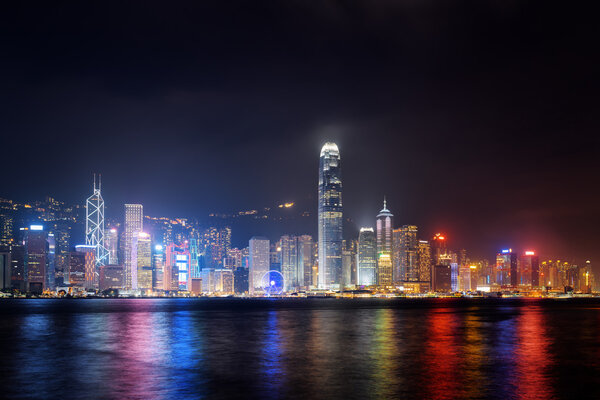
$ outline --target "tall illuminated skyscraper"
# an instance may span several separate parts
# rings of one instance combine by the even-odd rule
[[[298,236],[283,235],[280,240],[281,256],[281,272],[284,278],[284,291],[290,291],[299,286],[299,263],[298,265],[299,257],[299,249]]]
[[[25,232],[24,238],[25,252],[25,274],[26,288],[32,292],[40,293],[48,287],[47,276],[46,272],[47,266],[48,245],[47,240],[47,233],[42,225],[32,225],[28,228],[22,228]]]
[[[113,227],[108,230],[105,235],[105,248],[107,249],[108,255],[107,263],[110,265],[116,265],[119,263],[118,258],[118,229]]]
[[[143,206],[140,204],[125,204],[125,215],[124,238],[124,286],[127,290],[132,288],[132,278],[133,274],[137,274],[137,270],[132,270],[132,243],[133,237],[143,230]]]
[[[378,284],[386,286],[392,284],[392,245],[393,215],[387,208],[385,197],[383,207],[383,208],[376,217],[376,230],[377,252],[377,266]]]
[[[375,233],[373,228],[361,228],[360,230],[358,242],[358,249],[357,284],[368,286],[377,284],[377,272],[376,241]]]
[[[418,241],[417,236],[418,230],[417,226],[411,225],[405,225],[401,227],[399,239],[400,239],[399,247],[400,273],[403,281],[419,281],[418,253]]]
[[[104,226],[104,202],[101,193],[101,180],[99,180],[98,188],[96,186],[95,174],[94,179],[93,193],[86,201],[86,245],[95,247],[96,266],[99,267],[105,265],[108,260],[108,253],[105,247]]]
[[[324,289],[339,287],[342,269],[342,238],[343,222],[342,189],[340,155],[337,145],[331,142],[326,142],[320,152],[319,185],[318,224],[318,287]]]
[[[261,281],[264,274],[269,271],[270,263],[270,243],[269,239],[262,237],[252,237],[249,242],[249,290],[251,294],[262,292],[261,286]]]
[[[144,232],[140,232],[136,235],[134,235],[132,243],[132,265],[134,257],[136,261],[135,264],[137,268],[137,272],[136,276],[137,280],[133,286],[134,289],[152,289],[152,259],[151,261],[152,249],[150,234]]]
[[[418,247],[418,280],[422,282],[431,282],[431,268],[432,264],[431,257],[431,251],[429,241],[419,240]]]

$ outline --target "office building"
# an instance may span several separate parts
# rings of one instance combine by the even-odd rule
[[[363,286],[377,285],[377,268],[376,245],[376,240],[374,228],[364,227],[360,229],[358,241],[358,265],[357,267],[358,271],[357,284]]]
[[[252,237],[249,242],[249,290],[251,294],[263,292],[261,285],[262,276],[269,271],[270,263],[270,240],[264,237]]]
[[[137,274],[137,268],[132,267],[132,243],[133,239],[138,233],[143,231],[143,206],[140,204],[125,204],[125,215],[123,252],[124,258],[123,262],[124,268],[124,285],[126,289],[133,289],[133,276]]]
[[[384,200],[383,208],[379,213],[376,218],[377,268],[377,281],[380,286],[388,286],[392,284],[393,273],[392,258],[392,245],[393,215],[387,208],[385,197]]]
[[[108,253],[105,246],[104,227],[104,201],[101,194],[101,177],[99,180],[98,187],[96,187],[96,180],[94,174],[94,180],[93,193],[86,201],[86,245],[94,247],[94,253],[96,257],[96,266],[98,267],[104,265],[108,262]]]
[[[318,223],[318,285],[320,289],[338,288],[340,283],[342,267],[342,249],[343,217],[341,163],[340,153],[336,144],[329,142],[322,147],[320,155],[319,178]]]
[[[42,293],[48,286],[46,270],[47,268],[47,256],[48,250],[47,233],[41,225],[32,225],[28,228],[24,228],[25,264],[25,269],[26,289],[33,293]]]
[[[418,265],[418,274],[420,282],[431,282],[431,268],[432,264],[431,255],[431,250],[430,246],[429,241],[419,240],[418,243],[417,253]]]
[[[114,226],[106,231],[105,238],[105,245],[107,252],[107,264],[112,265],[119,265],[118,250],[118,229]]]
[[[152,287],[156,290],[165,290],[164,284],[165,262],[165,256],[164,249],[163,245],[158,244],[154,246],[154,251],[152,255],[152,259],[153,265],[152,264],[153,278],[153,282]]]

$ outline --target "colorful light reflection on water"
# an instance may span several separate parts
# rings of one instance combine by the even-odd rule
[[[420,302],[393,301],[293,300],[242,301],[238,300],[140,299],[136,300],[89,300],[81,301],[41,300],[0,302],[0,344],[2,351],[0,362],[0,380],[5,398],[296,398],[329,399],[333,398],[536,399],[575,397],[600,398],[600,365],[597,357],[600,346],[600,301],[562,303],[534,300],[471,302],[439,299]]]

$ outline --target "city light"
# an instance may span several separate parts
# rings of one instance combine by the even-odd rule
[[[30,230],[33,231],[41,231],[43,230],[43,226],[41,225],[30,225]]]

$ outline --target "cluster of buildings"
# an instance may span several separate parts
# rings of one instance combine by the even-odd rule
[[[315,241],[311,235],[284,235],[273,241],[263,236],[252,237],[245,248],[232,248],[231,230],[228,226],[204,227],[194,220],[144,216],[143,204],[125,204],[121,219],[106,220],[100,180],[83,206],[70,207],[51,198],[32,204],[22,204],[0,199],[0,291],[9,292],[59,294],[95,293],[107,291],[128,295],[265,295],[266,286],[276,283],[269,278],[274,271],[282,277],[277,293],[293,295],[342,292],[422,294],[464,292],[571,292],[590,293],[596,289],[590,260],[579,266],[558,260],[541,261],[534,250],[515,251],[508,249],[499,251],[494,261],[470,259],[465,250],[451,250],[446,235],[438,233],[423,240],[416,225],[394,225],[394,217],[384,198],[382,209],[374,217],[373,226],[361,227],[356,238],[344,237],[340,151],[335,143],[325,143],[320,154],[318,193],[318,235]],[[259,215],[256,210],[239,215]],[[294,203],[285,203],[279,208],[290,207]]]

